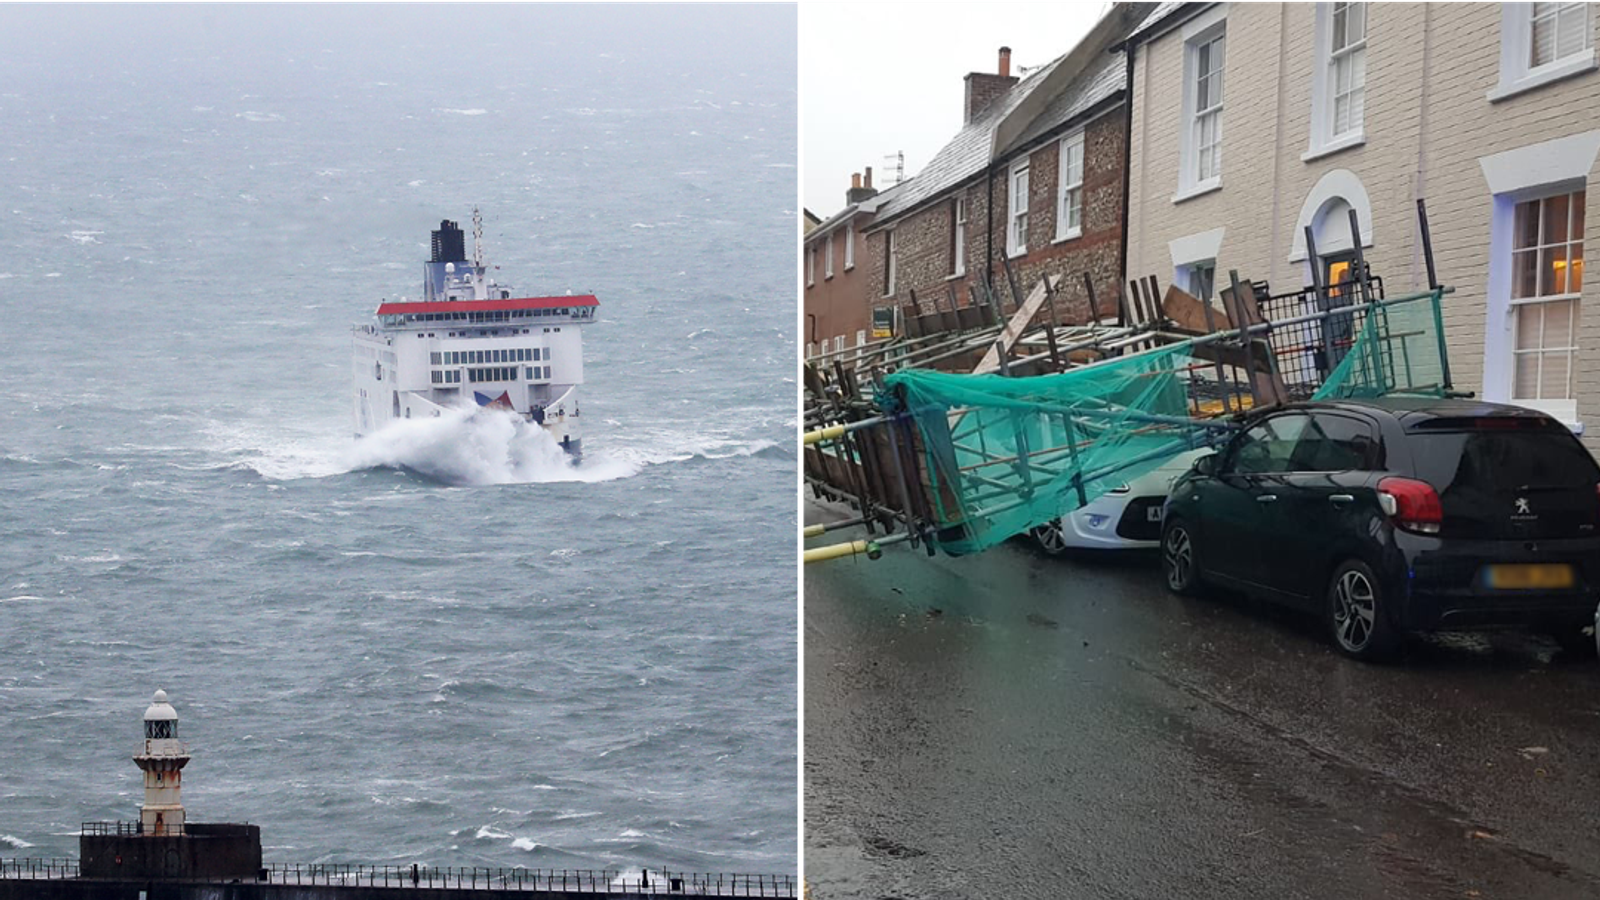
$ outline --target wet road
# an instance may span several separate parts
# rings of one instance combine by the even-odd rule
[[[1378,667],[1338,656],[1311,622],[1230,595],[1190,601],[1167,594],[1152,556],[1047,560],[1018,544],[959,560],[895,546],[877,562],[845,560],[808,566],[805,573],[805,870],[815,898],[1435,898],[1600,898],[1600,663],[1567,658],[1543,639],[1512,634],[1424,642],[1399,665]],[[807,502],[806,522],[844,517]]]

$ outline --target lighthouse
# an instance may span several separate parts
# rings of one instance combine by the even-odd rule
[[[184,834],[185,814],[180,795],[182,770],[191,758],[187,749],[178,739],[178,717],[164,690],[157,690],[143,718],[144,740],[142,750],[132,758],[143,772],[144,786],[144,801],[141,807],[140,830],[143,834],[157,836]]]
[[[191,758],[178,736],[178,717],[165,692],[157,689],[143,716],[143,744],[132,758],[143,773],[144,797],[138,822],[85,822],[80,835],[80,877],[145,882],[164,879],[252,880],[265,879],[259,826],[243,823],[188,822],[180,796],[182,771]],[[118,892],[116,896],[132,896],[131,892]]]

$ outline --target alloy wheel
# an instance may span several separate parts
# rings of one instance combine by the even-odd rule
[[[1192,542],[1186,530],[1181,524],[1169,529],[1163,544],[1163,559],[1169,588],[1175,592],[1183,592],[1191,587],[1193,579],[1194,556]]]
[[[1334,629],[1336,637],[1344,649],[1353,652],[1359,652],[1365,648],[1372,636],[1376,614],[1376,595],[1372,584],[1364,572],[1350,569],[1341,575],[1334,587]]]
[[[1041,551],[1049,556],[1061,556],[1068,548],[1062,520],[1058,517],[1043,525],[1034,528],[1031,532]]]

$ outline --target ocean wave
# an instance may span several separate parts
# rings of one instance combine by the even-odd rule
[[[479,108],[467,109],[443,108],[437,108],[433,111],[437,112],[469,116],[477,116],[487,114],[488,110]]]
[[[36,846],[33,844],[24,840],[8,834],[0,834],[0,842],[17,849],[21,849]]]

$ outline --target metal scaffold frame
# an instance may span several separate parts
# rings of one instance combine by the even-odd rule
[[[865,538],[805,550],[806,563],[863,555],[874,559],[895,542],[958,554],[988,547],[1007,515],[1042,500],[1067,511],[1087,504],[1109,478],[1135,476],[1182,452],[1225,443],[1251,411],[1324,396],[1380,396],[1391,393],[1453,394],[1440,302],[1449,289],[1437,282],[1424,201],[1416,202],[1429,290],[1386,300],[1382,280],[1368,270],[1355,211],[1349,213],[1354,261],[1345,280],[1329,286],[1315,265],[1311,286],[1277,295],[1231,271],[1220,309],[1172,288],[1163,296],[1154,276],[1132,281],[1116,299],[1115,320],[1102,316],[1089,274],[1082,275],[1091,317],[1082,324],[1062,324],[1053,311],[1061,277],[1045,277],[1026,299],[1006,267],[1015,309],[1003,324],[991,284],[983,282],[984,306],[952,309],[921,315],[960,326],[961,314],[984,309],[990,322],[953,333],[932,331],[820,355],[806,361],[804,480],[821,499],[848,503],[856,514],[842,521],[806,525],[804,538],[860,527]],[[1136,389],[1143,378],[1169,392],[1156,412],[1117,396],[1095,397],[1096,379],[1111,372]],[[926,382],[956,387],[944,397],[978,397],[976,402],[912,397],[908,387]],[[1070,383],[1089,385],[1066,401],[1047,390]],[[1308,258],[1317,259],[1315,234],[1305,228]],[[971,369],[968,375],[940,374],[939,367]],[[1174,390],[1182,390],[1183,407],[1173,407]],[[1048,320],[1034,321],[1048,307]]]

